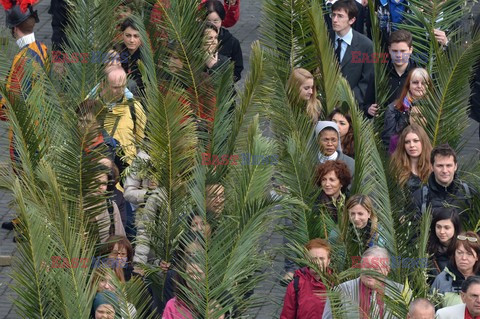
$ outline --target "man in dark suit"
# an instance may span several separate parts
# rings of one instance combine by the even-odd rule
[[[361,108],[365,105],[369,105],[366,96],[367,89],[370,85],[374,85],[373,79],[374,68],[372,63],[383,63],[378,55],[373,55],[373,46],[372,41],[365,36],[352,29],[352,26],[355,22],[358,10],[355,0],[338,0],[332,6],[332,12],[331,16],[332,22],[332,31],[330,31],[330,37],[334,45],[335,53],[339,62],[341,71],[343,75],[348,81]]]

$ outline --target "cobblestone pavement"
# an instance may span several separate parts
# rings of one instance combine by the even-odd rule
[[[264,297],[265,302],[262,307],[251,312],[251,317],[259,319],[278,318],[280,309],[283,299],[285,288],[279,287],[277,279],[280,275],[283,263],[283,258],[277,254],[270,270],[268,270],[268,277],[255,292],[255,296]],[[249,69],[249,59],[251,43],[258,38],[259,24],[261,13],[261,0],[242,0],[240,21],[230,30],[241,42],[244,58],[245,70],[243,74],[244,78]],[[0,319],[18,319],[11,301],[15,299],[15,294],[8,286],[14,283],[9,276],[11,267],[0,267]],[[51,17],[47,13],[50,1],[42,0],[36,7],[39,13],[40,21],[35,30],[36,38],[42,41],[50,47],[51,27]],[[478,138],[478,124],[472,121],[470,127],[465,133],[465,137],[468,141],[462,154],[471,157],[472,154],[477,153],[480,146]],[[13,241],[13,233],[0,229],[0,256],[13,256],[15,252],[15,245]],[[5,123],[0,122],[0,165],[8,163],[8,143]],[[8,205],[10,198],[9,194],[0,191],[0,218],[2,222],[11,219],[13,212]],[[274,247],[282,246],[282,238],[278,234],[270,233],[266,237],[264,250],[271,251]],[[6,20],[2,9],[0,15],[0,23]],[[9,32],[2,32],[1,37],[9,37]]]

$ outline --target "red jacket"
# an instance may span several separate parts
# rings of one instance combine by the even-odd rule
[[[295,276],[299,276],[298,289],[298,302],[296,299],[296,295],[294,285],[294,280],[288,285],[284,300],[284,303],[280,319],[312,319],[317,318],[321,319],[322,317],[326,301],[326,287],[321,281],[317,281],[308,267],[295,270]],[[298,309],[295,308],[298,304]]]
[[[231,5],[224,2],[224,7],[226,14],[225,18],[222,22],[222,26],[228,28],[234,26],[239,19],[240,11],[240,0],[237,0],[236,5]],[[162,19],[162,10],[160,4],[163,4],[166,8],[170,8],[170,0],[160,0],[153,6],[150,18],[150,23],[155,24],[159,23]],[[208,0],[201,0],[201,4],[205,3]]]

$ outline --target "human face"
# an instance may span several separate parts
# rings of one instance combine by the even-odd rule
[[[341,10],[336,10],[332,12],[331,16],[332,22],[332,27],[333,29],[337,34],[338,35],[342,37],[347,34],[350,30],[351,26],[355,21],[356,18],[349,19],[348,14],[344,9],[339,9]]]
[[[308,251],[309,255],[313,262],[317,265],[320,270],[324,270],[329,266],[330,262],[329,254],[327,250],[324,248],[313,248]]]
[[[123,267],[127,261],[127,256],[128,256],[126,247],[121,246],[121,248],[118,243],[116,243],[113,248],[112,252],[110,253],[108,257],[112,259],[115,259],[119,261],[117,265],[119,267]]]
[[[114,319],[115,313],[113,306],[109,304],[102,304],[96,309],[95,314],[95,319]]]
[[[199,282],[205,279],[205,275],[201,268],[197,264],[193,263],[188,263],[186,266],[186,274],[193,280],[197,282]],[[188,286],[188,281],[187,284]]]
[[[388,259],[384,257],[374,256],[370,256],[368,257],[362,258],[361,265],[362,270],[371,270],[375,271],[384,276],[388,275],[390,268],[388,264]],[[381,282],[380,280],[368,275],[361,275],[360,278],[364,285],[371,289],[375,289],[381,287]]]
[[[435,229],[436,236],[443,245],[447,245],[450,242],[454,235],[455,231],[454,225],[450,219],[446,219],[444,220],[440,220],[436,222]]]
[[[395,42],[397,43],[392,43],[389,47],[389,53],[393,64],[398,67],[402,66],[408,63],[411,54],[413,50],[413,47],[409,47],[407,43],[405,42]]]
[[[204,47],[206,51],[210,54],[214,53],[216,51],[218,43],[218,33],[214,30],[209,28],[205,30],[204,35]]]
[[[111,291],[115,291],[115,288],[113,284],[111,283],[111,279],[112,279],[109,275],[105,275],[105,277],[100,280],[98,286],[97,292],[101,292],[106,290]]]
[[[108,87],[105,96],[106,101],[118,101],[122,98],[124,94],[127,81],[125,73],[116,73],[113,72],[108,75]]]
[[[421,76],[413,76],[410,80],[410,85],[409,90],[410,94],[414,99],[418,99],[424,96],[424,95],[426,91],[426,80]]]
[[[466,293],[461,292],[461,297],[462,301],[466,304],[466,308],[467,308],[471,316],[474,317],[480,316],[480,284],[471,284]]]
[[[471,252],[466,250],[463,244],[462,244],[456,249],[455,254],[455,260],[458,270],[463,273],[469,273],[473,272],[473,268],[475,264],[478,260],[478,257],[475,251],[473,249]]]
[[[202,233],[204,233],[209,236],[211,231],[209,223],[205,224],[205,223],[201,216],[195,215],[192,220],[191,226],[191,230],[194,231]]]
[[[210,185],[207,189],[206,207],[207,211],[215,213],[218,216],[223,211],[224,207],[225,196],[224,192],[224,188],[223,186],[219,184],[214,184],[216,185]]]
[[[78,118],[79,126],[84,132],[88,132],[94,128],[98,127],[98,125],[95,116],[91,113],[87,113],[85,114],[80,114]]]
[[[446,156],[436,155],[434,159],[433,170],[435,177],[436,181],[442,186],[447,187],[450,185],[454,178],[455,173],[457,169],[457,165],[454,161],[453,156]]]
[[[211,12],[207,17],[207,21],[211,23],[216,26],[218,30],[220,30],[222,22],[222,21],[219,15],[215,12]]]
[[[330,171],[323,176],[321,180],[321,185],[324,192],[327,196],[337,198],[341,191],[342,186],[339,180],[334,171]]]
[[[180,58],[179,58],[175,56],[171,56],[169,59],[168,67],[171,72],[177,72],[183,69],[183,63]]]
[[[104,194],[107,192],[108,184],[108,175],[104,173],[105,174],[101,174],[97,177],[97,181],[99,184],[97,192],[97,194]]]
[[[359,204],[358,204],[348,209],[350,220],[354,225],[357,229],[362,229],[366,226],[371,215],[367,210],[366,208]]]
[[[408,133],[405,138],[405,150],[408,156],[413,158],[417,158],[421,155],[422,151],[422,144],[417,134],[413,133]]]
[[[339,113],[337,113],[332,117],[332,121],[336,123],[338,125],[339,129],[340,137],[343,138],[345,137],[348,132],[350,125],[346,117]]]
[[[319,142],[322,153],[326,156],[330,156],[331,155],[337,150],[338,144],[338,133],[334,130],[322,130],[324,131],[320,132],[319,138]]]
[[[139,48],[141,44],[140,32],[130,27],[128,27],[124,30],[123,35],[123,41],[130,53],[133,53]]]
[[[302,84],[300,87],[300,90],[299,95],[300,99],[307,101],[310,99],[313,93],[313,87],[314,83],[313,79],[306,79]]]

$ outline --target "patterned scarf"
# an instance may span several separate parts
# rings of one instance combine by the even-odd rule
[[[402,103],[402,107],[401,111],[404,112],[409,112],[412,106],[413,99],[411,98],[409,94],[407,94],[404,98]]]
[[[359,303],[360,309],[360,319],[370,319],[369,314],[378,315],[378,318],[383,318],[384,312],[384,307],[383,296],[383,292],[377,292],[367,287],[363,284],[360,279],[360,299]],[[371,303],[372,297],[375,297],[376,303],[372,305]],[[371,308],[377,308],[372,311],[371,313]]]

